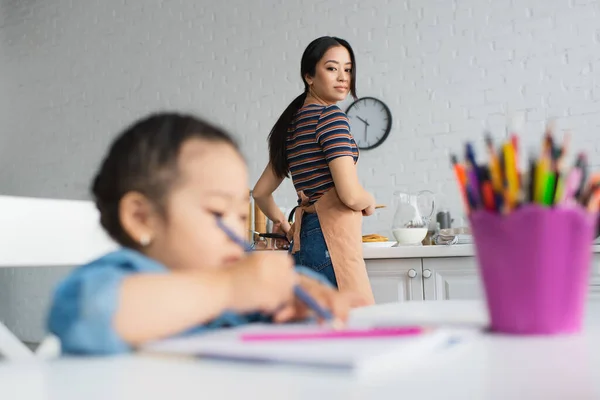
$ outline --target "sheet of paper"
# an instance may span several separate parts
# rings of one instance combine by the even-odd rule
[[[461,340],[462,336],[458,330],[432,329],[417,335],[390,337],[331,339],[256,341],[242,341],[241,336],[246,333],[267,334],[311,333],[329,331],[314,324],[251,324],[235,328],[213,331],[198,335],[169,339],[148,344],[142,350],[153,352],[188,355],[245,361],[285,363],[327,367],[352,370],[361,375],[375,373],[386,369],[409,365],[426,359],[427,355],[445,348]],[[364,324],[348,328],[366,328]]]

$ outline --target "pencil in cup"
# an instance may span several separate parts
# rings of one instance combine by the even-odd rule
[[[536,203],[524,205],[506,215],[478,209],[469,215],[474,242],[478,268],[483,283],[486,302],[490,317],[490,327],[492,331],[520,335],[542,334],[546,335],[575,333],[581,330],[590,276],[591,249],[596,219],[594,215],[581,206],[560,205],[551,208]]]
[[[298,285],[294,286],[294,293],[296,297],[317,314],[319,318],[330,322],[333,318],[332,313],[319,305],[317,301]],[[225,233],[230,239],[245,249],[247,253],[253,251],[253,247],[239,236],[223,223],[222,219],[216,216],[217,224]]]
[[[543,334],[574,333],[581,330],[587,289],[589,281],[590,249],[593,238],[600,199],[600,173],[588,178],[588,165],[584,154],[579,155],[574,166],[565,169],[564,161],[568,140],[561,146],[557,146],[552,136],[552,129],[547,128],[539,156],[530,155],[526,174],[519,170],[517,143],[515,136],[495,149],[491,138],[485,138],[489,156],[489,166],[477,161],[472,145],[466,144],[464,165],[460,163],[455,155],[451,157],[459,189],[466,192],[468,198],[466,204],[473,235],[479,270],[481,274],[491,323],[491,330],[510,334]],[[480,172],[477,176],[466,174],[466,181],[459,172],[462,165]],[[470,190],[479,192],[470,196]]]
[[[600,205],[600,177],[597,181],[588,180],[588,168],[587,159],[584,153],[579,154],[575,165],[570,168],[565,168],[565,157],[568,146],[568,135],[565,135],[565,140],[562,146],[556,146],[550,127],[545,132],[539,157],[530,154],[528,170],[524,173],[519,168],[517,145],[518,141],[515,135],[495,149],[490,134],[486,133],[485,142],[489,159],[488,166],[477,161],[474,149],[471,143],[465,144],[465,159],[461,163],[456,155],[451,154],[451,163],[467,215],[474,210],[485,209],[491,212],[498,212],[506,214],[526,204],[537,204],[547,207],[554,207],[560,204],[578,204],[592,212],[598,212]]]

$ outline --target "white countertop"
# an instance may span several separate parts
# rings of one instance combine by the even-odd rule
[[[400,371],[389,379],[362,382],[345,372],[276,365],[235,363],[148,355],[88,358],[66,358],[54,361],[0,362],[0,399],[88,400],[147,399],[161,398],[176,399],[328,399],[483,399],[600,399],[600,348],[597,344],[600,336],[600,302],[590,302],[587,307],[586,330],[583,334],[560,337],[522,337],[495,335],[482,335],[449,351],[433,356],[430,360],[411,369]],[[424,301],[380,305],[354,311],[354,315],[402,323],[439,323],[484,326],[488,319],[483,303],[471,301]]]
[[[363,246],[363,255],[364,259],[377,259],[400,258],[425,258],[448,257],[470,257],[475,256],[475,250],[473,245],[470,244],[466,245],[441,245],[419,246],[380,247],[373,247]],[[593,245],[591,250],[595,253],[600,253],[600,245]]]
[[[363,258],[368,259],[397,258],[416,258],[439,257],[449,257],[474,256],[474,249],[473,245],[432,245],[428,246],[409,246],[387,247],[375,247],[363,246]]]

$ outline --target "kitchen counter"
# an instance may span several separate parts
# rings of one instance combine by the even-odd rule
[[[373,247],[363,246],[363,256],[365,260],[372,259],[421,258],[456,257],[475,257],[475,251],[474,246],[470,244],[464,245],[441,245],[419,246],[382,247]],[[600,253],[600,244],[592,246],[594,253]]]

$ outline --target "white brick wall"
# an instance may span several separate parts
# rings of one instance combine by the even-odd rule
[[[114,133],[141,113],[164,107],[196,111],[238,133],[250,164],[251,186],[259,176],[267,157],[266,137],[277,116],[302,87],[299,77],[299,61],[304,48],[312,38],[329,33],[348,39],[357,53],[359,95],[379,97],[389,105],[395,123],[386,145],[361,155],[360,176],[366,187],[374,192],[379,202],[391,205],[395,189],[428,189],[444,194],[442,201],[458,216],[463,213],[449,167],[448,152],[460,150],[463,140],[472,139],[481,150],[481,130],[487,123],[498,137],[503,137],[507,113],[525,114],[525,147],[536,145],[545,118],[557,115],[560,129],[574,129],[573,148],[587,148],[594,164],[599,164],[600,90],[600,2],[579,0],[397,0],[285,2],[281,0],[177,1],[71,0],[35,1],[0,0],[0,20],[0,193],[85,199],[90,178]],[[389,233],[393,207],[365,220],[365,232]],[[281,206],[293,204],[295,196],[289,181],[276,195]]]
[[[507,113],[523,112],[529,132],[524,143],[534,145],[541,125],[547,116],[559,116],[560,127],[576,129],[575,145],[592,145],[592,160],[598,161],[593,135],[600,124],[600,88],[597,76],[600,66],[599,1],[435,1],[374,1],[353,4],[340,1],[309,1],[303,6],[274,1],[180,2],[149,1],[137,3],[113,0],[79,2],[65,1],[49,2],[3,1],[0,37],[3,46],[2,75],[11,84],[3,93],[10,101],[0,113],[3,129],[0,187],[3,192],[39,196],[86,198],[88,181],[114,132],[139,114],[164,107],[196,111],[238,133],[250,164],[251,186],[259,176],[267,157],[266,135],[280,111],[301,89],[298,73],[301,52],[313,37],[331,33],[349,39],[358,54],[358,94],[381,97],[393,110],[394,128],[384,147],[361,154],[360,175],[365,186],[374,192],[379,202],[391,205],[395,189],[445,191],[444,200],[456,216],[462,212],[448,169],[448,152],[459,150],[462,141],[470,137],[481,143],[481,128],[488,124],[499,138],[503,136]],[[389,233],[392,207],[365,221],[365,232]],[[293,205],[295,194],[289,181],[276,195],[281,206]]]

